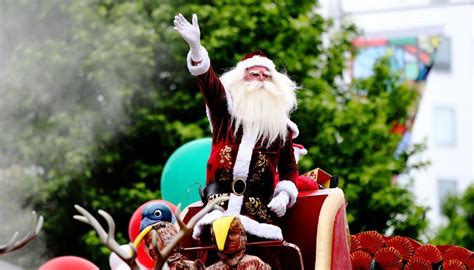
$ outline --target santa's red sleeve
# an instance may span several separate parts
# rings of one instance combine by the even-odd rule
[[[208,53],[204,47],[201,47],[204,57],[200,62],[196,63],[191,58],[191,54],[188,52],[187,61],[187,65],[189,70],[192,75],[196,76],[198,86],[205,100],[207,113],[212,127],[212,125],[218,121],[217,117],[223,117],[228,113],[227,108],[226,92],[220,80],[214,71],[210,63],[210,59]]]
[[[289,196],[289,202],[288,207],[292,207],[296,201],[298,195],[298,191],[295,184],[297,179],[299,175],[299,170],[295,158],[293,146],[293,132],[289,128],[288,136],[284,145],[281,150],[278,165],[279,181],[275,187],[274,196],[277,196],[280,192],[285,191]]]

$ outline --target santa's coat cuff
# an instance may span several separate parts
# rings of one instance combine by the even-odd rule
[[[193,230],[193,239],[199,240],[202,233],[206,226],[212,224],[216,220],[222,217],[227,216],[233,216],[239,218],[247,233],[255,236],[271,240],[283,240],[283,235],[281,230],[278,226],[270,224],[264,223],[260,223],[244,215],[238,214],[229,215],[219,210],[215,210],[205,215],[202,219],[198,221]]]
[[[195,64],[193,64],[193,60],[191,56],[191,51],[188,52],[187,59],[187,63],[188,69],[192,75],[197,76],[201,75],[205,73],[209,70],[210,66],[210,58],[209,58],[207,50],[202,46],[200,48],[200,53],[202,57],[202,58],[199,63]]]
[[[247,233],[252,235],[271,240],[283,240],[283,236],[282,233],[281,228],[275,225],[264,223],[260,223],[255,220],[252,219],[247,216],[241,215],[236,216],[240,219]]]
[[[296,187],[295,183],[289,180],[283,180],[277,183],[273,197],[276,197],[279,193],[283,191],[287,193],[289,196],[289,202],[287,206],[289,208],[293,206],[296,202],[297,197],[298,195],[298,191]]]

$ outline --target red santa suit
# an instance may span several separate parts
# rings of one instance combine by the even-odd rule
[[[225,212],[216,210],[206,215],[196,226],[193,233],[194,238],[198,239],[205,225],[211,224],[214,220],[224,215],[230,215],[239,216],[248,234],[268,239],[283,239],[281,229],[271,223],[274,218],[273,214],[267,206],[271,199],[284,190],[289,196],[289,208],[295,203],[298,192],[294,183],[299,174],[292,146],[293,138],[298,135],[298,130],[295,124],[288,119],[288,134],[284,143],[279,137],[267,147],[267,142],[257,138],[252,132],[243,132],[243,128],[239,127],[237,131],[232,118],[232,98],[212,69],[207,52],[202,48],[205,53],[204,59],[196,65],[188,54],[188,67],[191,73],[197,77],[198,86],[204,97],[212,130],[212,146],[207,168],[206,186],[202,195],[205,203],[219,196],[229,195],[230,199],[224,206]],[[267,58],[256,55],[237,63],[249,67],[257,65],[267,67],[274,70],[276,66]],[[276,184],[275,179],[282,179]],[[279,177],[275,177],[278,173]]]

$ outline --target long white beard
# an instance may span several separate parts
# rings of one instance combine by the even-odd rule
[[[243,76],[237,76],[237,70],[233,70],[223,75],[222,82],[230,94],[231,98],[230,107],[236,130],[242,126],[244,132],[255,132],[257,136],[257,140],[260,140],[268,146],[279,138],[284,143],[287,137],[289,114],[296,106],[296,98],[295,93],[296,85],[285,75],[277,72],[273,72],[272,77],[272,81],[247,81],[243,80]],[[235,74],[227,74],[231,72],[235,72]],[[231,75],[233,80],[229,79]]]

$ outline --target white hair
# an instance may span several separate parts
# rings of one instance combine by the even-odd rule
[[[262,143],[266,142],[267,146],[279,138],[285,143],[288,131],[289,114],[296,108],[296,93],[297,85],[286,75],[274,70],[270,70],[273,79],[266,81],[260,81],[256,80],[248,81],[244,81],[245,72],[245,68],[238,66],[237,67],[225,73],[221,77],[221,81],[227,91],[227,95],[229,110],[236,128],[236,132],[241,125],[245,132],[257,132],[257,140],[262,139]]]

